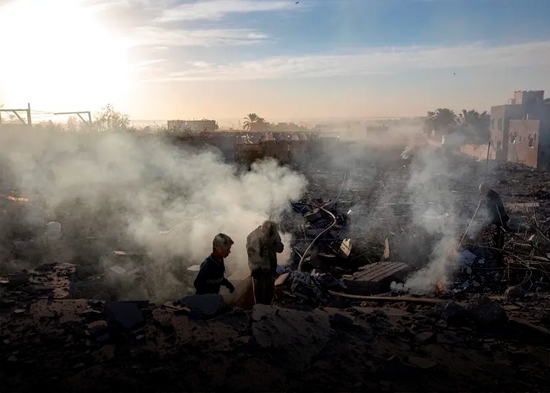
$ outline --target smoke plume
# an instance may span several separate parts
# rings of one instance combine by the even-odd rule
[[[191,281],[182,284],[174,272],[184,270],[191,265],[201,263],[211,252],[212,239],[219,231],[228,234],[236,242],[226,262],[228,272],[248,268],[245,245],[247,235],[266,219],[277,221],[291,201],[299,199],[306,187],[306,178],[287,168],[278,166],[275,161],[265,161],[255,164],[250,172],[239,174],[234,167],[223,162],[221,155],[215,152],[177,148],[152,137],[138,137],[124,133],[109,132],[102,134],[55,134],[14,137],[1,136],[0,151],[17,188],[31,199],[27,219],[57,220],[62,223],[65,237],[74,243],[87,236],[104,236],[118,239],[119,247],[132,247],[149,256],[150,265],[146,267],[149,285],[154,288],[151,296],[163,300],[170,296],[181,296]],[[289,237],[284,235],[285,248],[289,250]],[[288,255],[281,258],[282,264]]]

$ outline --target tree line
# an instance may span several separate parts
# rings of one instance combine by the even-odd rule
[[[460,133],[464,135],[467,142],[472,143],[484,144],[489,142],[490,138],[490,114],[486,111],[481,113],[475,110],[463,110],[457,116],[453,110],[446,108],[439,108],[434,111],[428,111],[424,123],[424,132],[430,136],[435,137],[439,137],[456,133]]]
[[[265,119],[259,116],[255,113],[249,113],[244,119],[243,126],[243,130],[250,132],[282,132],[305,131],[310,130],[306,127],[298,125],[294,123],[278,123],[276,124],[267,122]]]

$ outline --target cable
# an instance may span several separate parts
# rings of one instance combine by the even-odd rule
[[[331,212],[324,208],[324,206],[319,206],[308,203],[301,203],[299,204],[307,205],[312,207],[317,208],[330,215],[333,220],[333,223],[317,235],[307,248],[302,256],[298,265],[298,271],[302,272],[301,271],[302,265],[305,258],[305,257],[313,245],[316,241],[336,224],[337,220],[335,216]]]

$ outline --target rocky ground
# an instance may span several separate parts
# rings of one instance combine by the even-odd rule
[[[550,392],[550,287],[546,271],[550,266],[529,241],[508,239],[505,267],[495,267],[487,257],[464,262],[444,292],[419,299],[389,297],[376,302],[338,297],[329,307],[307,307],[280,296],[273,306],[256,305],[252,310],[228,309],[215,298],[190,308],[170,303],[156,305],[147,301],[121,302],[68,298],[69,278],[75,273],[75,264],[38,264],[0,278],[0,385],[2,392],[73,391],[370,391],[505,391]],[[379,260],[384,251],[383,238],[389,236],[393,255],[406,263],[407,253],[413,257],[404,234],[410,231],[410,201],[403,192],[409,181],[410,161],[393,160],[391,164],[380,161],[368,166],[340,166],[341,171],[316,169],[304,170],[309,182],[308,197],[328,199],[338,197],[340,205],[351,208],[353,252],[357,265]],[[490,165],[487,180],[501,195],[516,221],[528,228],[517,235],[523,239],[531,233],[537,234],[537,249],[546,245],[550,174],[506,164]],[[460,176],[440,175],[442,185],[447,185],[465,217],[471,216],[477,204],[477,186],[485,177],[485,164],[461,157]],[[483,234],[466,240],[467,248],[475,254],[485,241]],[[437,202],[438,194],[432,191],[433,201],[426,197],[423,203]],[[512,206],[518,203],[538,203],[536,207],[528,205]],[[542,234],[533,230],[533,221],[540,227]]]

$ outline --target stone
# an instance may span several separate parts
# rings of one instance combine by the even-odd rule
[[[332,325],[353,325],[354,323],[354,319],[345,315],[339,313],[335,313],[332,317],[330,321]]]
[[[463,307],[457,304],[452,300],[437,305],[435,310],[438,315],[444,320],[448,322],[452,322],[463,319],[465,315],[465,311]]]
[[[127,302],[106,302],[104,306],[104,313],[107,317],[107,319],[115,323],[119,326],[126,330],[131,330],[139,326],[144,324],[145,321],[142,313],[135,303]]]
[[[115,351],[116,347],[113,345],[105,345],[100,349],[94,352],[93,352],[92,356],[97,363],[99,363],[113,359],[115,355]]]
[[[87,332],[90,336],[94,338],[105,334],[109,329],[108,323],[104,320],[99,320],[101,321],[96,321],[91,323],[87,325]]]
[[[15,306],[15,300],[9,299],[0,299],[0,309],[4,308],[8,308],[14,306]]]
[[[7,286],[9,289],[13,289],[18,287],[29,282],[29,275],[27,274],[15,274],[9,277],[9,282]]]
[[[17,360],[16,356],[12,356],[14,355],[10,356],[7,360],[8,362],[13,363],[17,362]]]
[[[433,368],[438,364],[434,361],[429,359],[417,357],[409,357],[408,359],[409,363],[413,364],[421,369],[425,370]]]
[[[110,334],[108,333],[106,333],[102,335],[98,337],[97,337],[96,341],[99,343],[102,343],[108,341],[110,337]]]
[[[217,316],[221,314],[225,308],[225,304],[224,297],[218,294],[207,294],[205,295],[193,295],[184,297],[180,303],[190,308],[192,312],[201,316],[208,318],[212,318]]]
[[[495,328],[504,324],[508,321],[508,317],[506,311],[497,303],[486,297],[484,297],[476,301],[469,303],[466,307],[466,314],[478,327],[485,328]]]
[[[431,332],[422,332],[424,333],[420,333],[414,338],[420,342],[425,343],[429,342],[433,337],[435,335]]]
[[[516,299],[520,299],[524,297],[527,293],[521,286],[511,286],[506,289],[505,294],[506,297],[511,300]]]

